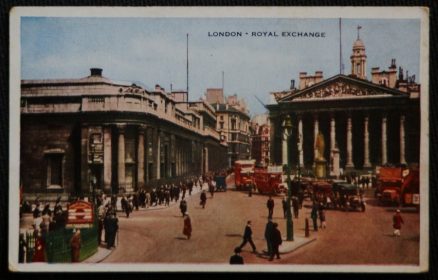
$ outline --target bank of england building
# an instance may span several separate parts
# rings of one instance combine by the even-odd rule
[[[39,80],[21,80],[21,91],[20,179],[24,194],[30,196],[86,195],[93,191],[111,194],[128,193],[181,179],[191,175],[196,175],[225,168],[227,164],[226,154],[227,146],[216,130],[216,116],[214,108],[204,101],[189,102],[186,90],[166,92],[159,84],[152,90],[134,83],[114,81],[103,76],[102,69],[92,68],[89,76],[77,79]]]

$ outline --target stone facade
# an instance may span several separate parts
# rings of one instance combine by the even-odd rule
[[[131,83],[115,82],[102,76],[101,69],[92,69],[91,75],[81,79],[55,80],[23,80],[21,87],[21,137],[20,174],[25,193],[63,193],[80,195],[90,193],[93,189],[108,193],[131,192],[144,187],[148,187],[189,175],[198,175],[204,172],[225,168],[227,163],[226,156],[227,146],[220,138],[220,134],[215,130],[216,118],[213,108],[194,105],[180,98],[174,98],[157,84],[153,92]]]
[[[315,166],[315,146],[317,135],[321,132],[326,144],[323,157],[328,163],[327,174],[336,175],[338,168],[345,171],[365,170],[384,164],[402,165],[419,163],[420,135],[420,106],[419,99],[421,87],[415,83],[415,77],[404,77],[403,72],[398,75],[394,58],[388,71],[379,72],[378,68],[373,68],[371,82],[366,79],[366,62],[365,45],[359,37],[354,43],[351,58],[351,74],[347,76],[342,74],[323,80],[307,83],[307,76],[301,73],[299,90],[292,86],[289,90],[271,93],[276,101],[267,106],[270,112],[271,130],[271,163],[286,164],[289,156],[294,166],[300,163],[301,167],[311,171]],[[292,136],[288,144],[284,135],[282,125],[286,115],[290,115],[293,122]],[[281,151],[288,146],[290,151],[286,154]]]
[[[236,160],[246,159],[250,159],[250,120],[249,116],[246,112],[236,109],[235,107],[228,104],[221,104],[217,103],[212,105],[216,112],[217,118],[217,129],[220,133],[223,141],[225,141],[228,145],[228,165],[229,167],[233,166]]]
[[[256,160],[256,164],[265,166],[269,165],[270,161],[270,124],[269,119],[267,114],[258,115],[253,117],[251,121],[252,128],[251,143],[251,158]]]

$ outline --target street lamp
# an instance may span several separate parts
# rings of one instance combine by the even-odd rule
[[[95,190],[97,182],[97,179],[95,175],[91,175],[91,181],[90,179],[92,190],[92,201],[94,207],[96,204],[96,195]]]
[[[287,206],[287,219],[286,223],[287,239],[288,241],[292,241],[294,240],[293,233],[293,223],[291,209],[291,177],[290,179],[291,173],[290,160],[289,153],[287,153],[287,183],[288,187]],[[283,132],[286,137],[287,145],[286,145],[288,149],[286,150],[289,150],[289,143],[290,137],[292,133],[292,123],[290,115],[287,115],[284,120],[283,125]]]

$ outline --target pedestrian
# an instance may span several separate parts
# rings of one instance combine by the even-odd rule
[[[269,198],[267,202],[268,214],[268,218],[272,219],[273,215],[273,211],[275,204],[273,198],[272,200],[272,196],[269,196]]]
[[[314,201],[312,208],[311,214],[311,218],[313,222],[313,225],[314,231],[318,231],[317,221],[318,217],[318,208],[316,203]]]
[[[272,251],[270,256],[269,261],[272,261],[275,255],[277,259],[280,259],[279,251],[279,247],[282,243],[282,238],[281,233],[278,229],[278,224],[276,223],[273,224],[272,238],[271,243],[272,241]]]
[[[102,234],[104,227],[104,219],[106,215],[107,205],[106,205],[102,203],[99,207],[98,210],[98,238],[97,236],[98,241],[98,245],[100,245],[102,240],[101,239]]]
[[[286,197],[283,197],[282,204],[284,216],[285,219],[287,216],[287,202]]]
[[[292,198],[292,205],[295,219],[298,219],[299,211],[299,201],[298,197],[294,196]]]
[[[34,254],[32,260],[32,262],[44,262],[46,261],[45,254],[45,243],[43,239],[42,234],[40,229],[36,229],[35,244],[34,250]]]
[[[320,221],[320,227],[321,229],[325,229],[326,227],[326,215],[324,209],[325,208],[320,207],[318,213]]]
[[[264,234],[267,244],[267,255],[270,256],[271,256],[273,250],[272,245],[272,238],[274,226],[271,218],[268,218],[268,221],[265,228],[265,232]]]
[[[105,219],[105,240],[107,244],[107,249],[111,249],[115,244],[115,240],[118,230],[118,219],[114,213],[110,212],[110,213]]]
[[[203,207],[204,209],[206,204],[207,198],[205,191],[206,190],[202,191],[201,195],[200,196],[201,202],[200,200],[200,205],[202,205],[202,209]]]
[[[187,203],[184,198],[183,198],[180,203],[180,210],[182,214],[183,218],[185,214],[186,214],[187,208]]]
[[[125,213],[127,218],[129,218],[130,211],[129,210],[129,205],[128,201],[124,195],[121,200],[121,203],[122,209]]]
[[[252,239],[252,233],[251,224],[251,220],[247,221],[247,224],[244,231],[243,237],[243,241],[241,245],[238,247],[241,249],[249,242],[253,250],[253,253],[256,253],[256,247]]]
[[[213,181],[210,177],[209,179],[208,184],[210,195],[211,193],[211,197],[214,197],[215,187],[213,183]]]
[[[234,252],[235,254],[230,257],[229,263],[232,264],[244,264],[244,261],[242,256],[240,256],[241,249],[239,248],[241,247],[235,247]]]
[[[192,229],[191,220],[188,212],[185,213],[185,214],[183,230],[183,234],[187,236],[187,239],[190,239],[192,231]]]
[[[81,239],[80,230],[78,229],[74,229],[73,231],[73,235],[70,240],[71,254],[71,261],[72,263],[81,261],[80,260],[80,255],[81,243]]]
[[[401,216],[399,208],[398,210],[397,208],[396,212],[393,217],[393,228],[394,230],[393,235],[396,237],[400,237],[401,233],[401,225],[404,224],[403,218]]]
[[[27,243],[25,239],[25,237],[24,233],[20,233],[19,242],[19,263],[25,263],[26,261]]]

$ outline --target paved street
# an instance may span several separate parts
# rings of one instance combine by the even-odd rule
[[[156,210],[134,211],[128,219],[123,215],[119,214],[120,235],[118,239],[119,245],[104,262],[191,263],[227,263],[234,248],[241,243],[243,231],[247,220],[253,220],[253,238],[259,252],[267,248],[263,237],[265,224],[267,219],[266,196],[255,194],[251,197],[244,193],[231,190],[215,193],[213,198],[208,197],[206,208],[202,209],[199,205],[199,192],[188,198],[188,211],[192,219],[193,232],[191,240],[187,240],[182,233],[183,221],[178,205],[174,204],[170,208]],[[393,208],[377,206],[369,191],[366,213],[330,210],[326,212],[327,228],[316,233],[311,230],[311,235],[316,236],[317,240],[291,253],[282,255],[282,259],[271,262],[273,263],[320,264],[418,264],[419,240],[419,213],[401,210],[405,222],[400,239],[392,237],[392,222]],[[310,201],[306,201],[298,219],[294,219],[295,235],[304,237],[304,218],[310,216]],[[285,224],[281,207],[281,196],[275,198],[274,222],[279,222],[279,228],[285,238]],[[252,254],[248,243],[242,253],[246,263],[270,263],[262,254]]]

